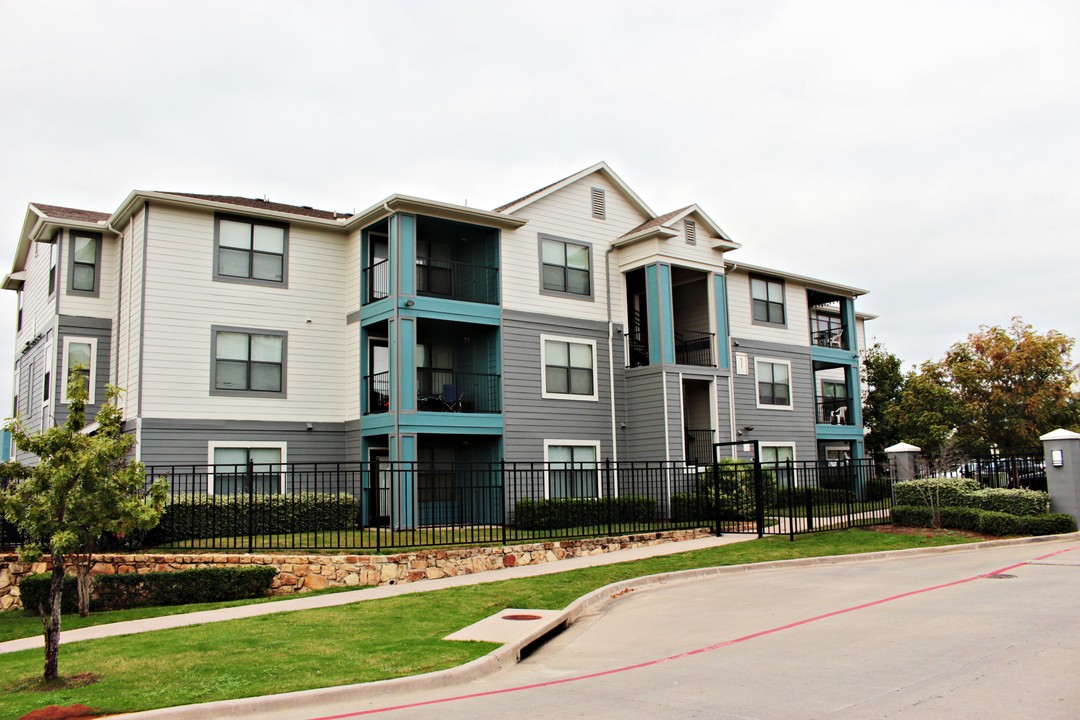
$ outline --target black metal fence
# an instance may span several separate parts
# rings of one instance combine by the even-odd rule
[[[917,459],[916,470],[917,477],[963,477],[977,480],[982,487],[995,488],[1023,488],[1046,491],[1048,489],[1044,456],[1042,452],[1000,454],[970,457],[959,461],[924,455]]]

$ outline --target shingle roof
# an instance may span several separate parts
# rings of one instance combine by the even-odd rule
[[[621,237],[627,237],[638,233],[650,228],[664,225],[668,221],[693,206],[687,206],[649,220],[628,232]]]
[[[498,207],[494,208],[494,212],[501,212],[527,199],[539,194],[552,187],[561,183],[578,173],[575,173],[540,188],[510,202],[504,204]]]
[[[107,221],[111,215],[107,213],[43,204],[34,202],[30,204],[35,208],[42,212],[48,217],[56,219],[65,220],[97,223]]]
[[[352,213],[345,213],[315,209],[308,206],[298,206],[268,201],[257,198],[247,198],[235,196],[212,195],[165,191],[161,191],[161,194],[198,199],[251,208],[267,210],[323,219],[336,220],[350,217]]]

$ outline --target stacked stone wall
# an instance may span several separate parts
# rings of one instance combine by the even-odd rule
[[[279,571],[273,582],[272,594],[279,595],[336,587],[363,587],[420,581],[469,574],[510,567],[560,561],[567,558],[597,555],[625,549],[680,541],[710,535],[707,529],[695,529],[603,538],[561,541],[486,548],[435,549],[390,555],[216,554],[105,554],[93,556],[92,575],[182,571],[187,569],[231,566],[270,565]],[[0,611],[20,607],[18,581],[28,574],[47,572],[51,569],[51,562],[21,563],[15,555],[0,555]]]

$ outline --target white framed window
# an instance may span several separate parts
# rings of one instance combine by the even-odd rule
[[[540,339],[541,343],[542,377],[542,398],[598,401],[596,345],[594,340],[541,334]]]
[[[207,474],[207,491],[209,495],[242,495],[247,493],[246,479],[249,459],[253,465],[253,493],[258,494],[284,494],[286,486],[285,464],[287,460],[287,442],[254,441],[250,442],[208,442],[208,463],[211,469]]]
[[[213,326],[211,330],[211,372],[210,395],[286,396],[287,332]]]
[[[598,498],[602,496],[599,480],[599,467],[600,445],[599,441],[565,440],[544,440],[544,450],[547,469],[545,476],[545,499],[560,498]]]
[[[791,379],[791,368],[790,361],[763,358],[755,359],[755,375],[757,391],[757,407],[764,409],[782,409],[789,410],[793,409]]]
[[[762,442],[759,444],[760,452],[759,459],[765,472],[776,472],[776,478],[785,488],[788,484],[791,472],[787,466],[788,461],[794,463],[796,457],[794,444],[779,442]]]
[[[87,384],[88,392],[87,404],[92,406],[95,402],[97,359],[97,338],[65,337],[63,340],[62,389],[61,403],[68,404],[70,400],[67,395],[67,387],[72,368],[77,366],[81,368],[79,373]]]
[[[54,361],[51,341],[45,345],[44,356],[43,381],[41,400],[42,416],[41,427],[43,431],[49,427],[49,422],[52,392],[52,387],[54,379],[53,371],[54,365]]]
[[[286,287],[288,275],[288,252],[289,228],[287,224],[238,216],[222,215],[215,216],[214,251],[214,280]]]

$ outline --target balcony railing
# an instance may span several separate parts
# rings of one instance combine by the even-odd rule
[[[699,465],[707,465],[713,463],[713,447],[714,429],[693,429],[685,428],[684,432],[685,436],[685,458],[687,462]]]
[[[713,365],[712,354],[713,334],[695,331],[675,331],[675,347],[676,363],[681,364],[709,367]]]
[[[818,416],[816,421],[820,424],[838,425],[849,426],[854,425],[852,414],[852,404],[850,398],[830,397],[819,397],[817,399]]]
[[[390,265],[388,260],[383,260],[362,270],[363,278],[363,285],[365,289],[364,304],[368,304],[389,297],[390,287]]]
[[[498,268],[474,265],[465,263],[418,258],[416,269],[417,292],[421,295],[445,298],[467,302],[499,304],[499,279]]]
[[[811,336],[812,345],[819,347],[842,349],[846,347],[845,333],[843,327],[839,326],[833,326],[826,328],[812,331]]]
[[[367,414],[384,413],[389,411],[390,381],[390,372],[384,372],[376,374],[365,376],[364,380],[367,396]]]
[[[489,413],[501,413],[501,400],[500,375],[458,372],[450,369],[424,368],[417,368],[417,409],[421,411],[436,412]]]

